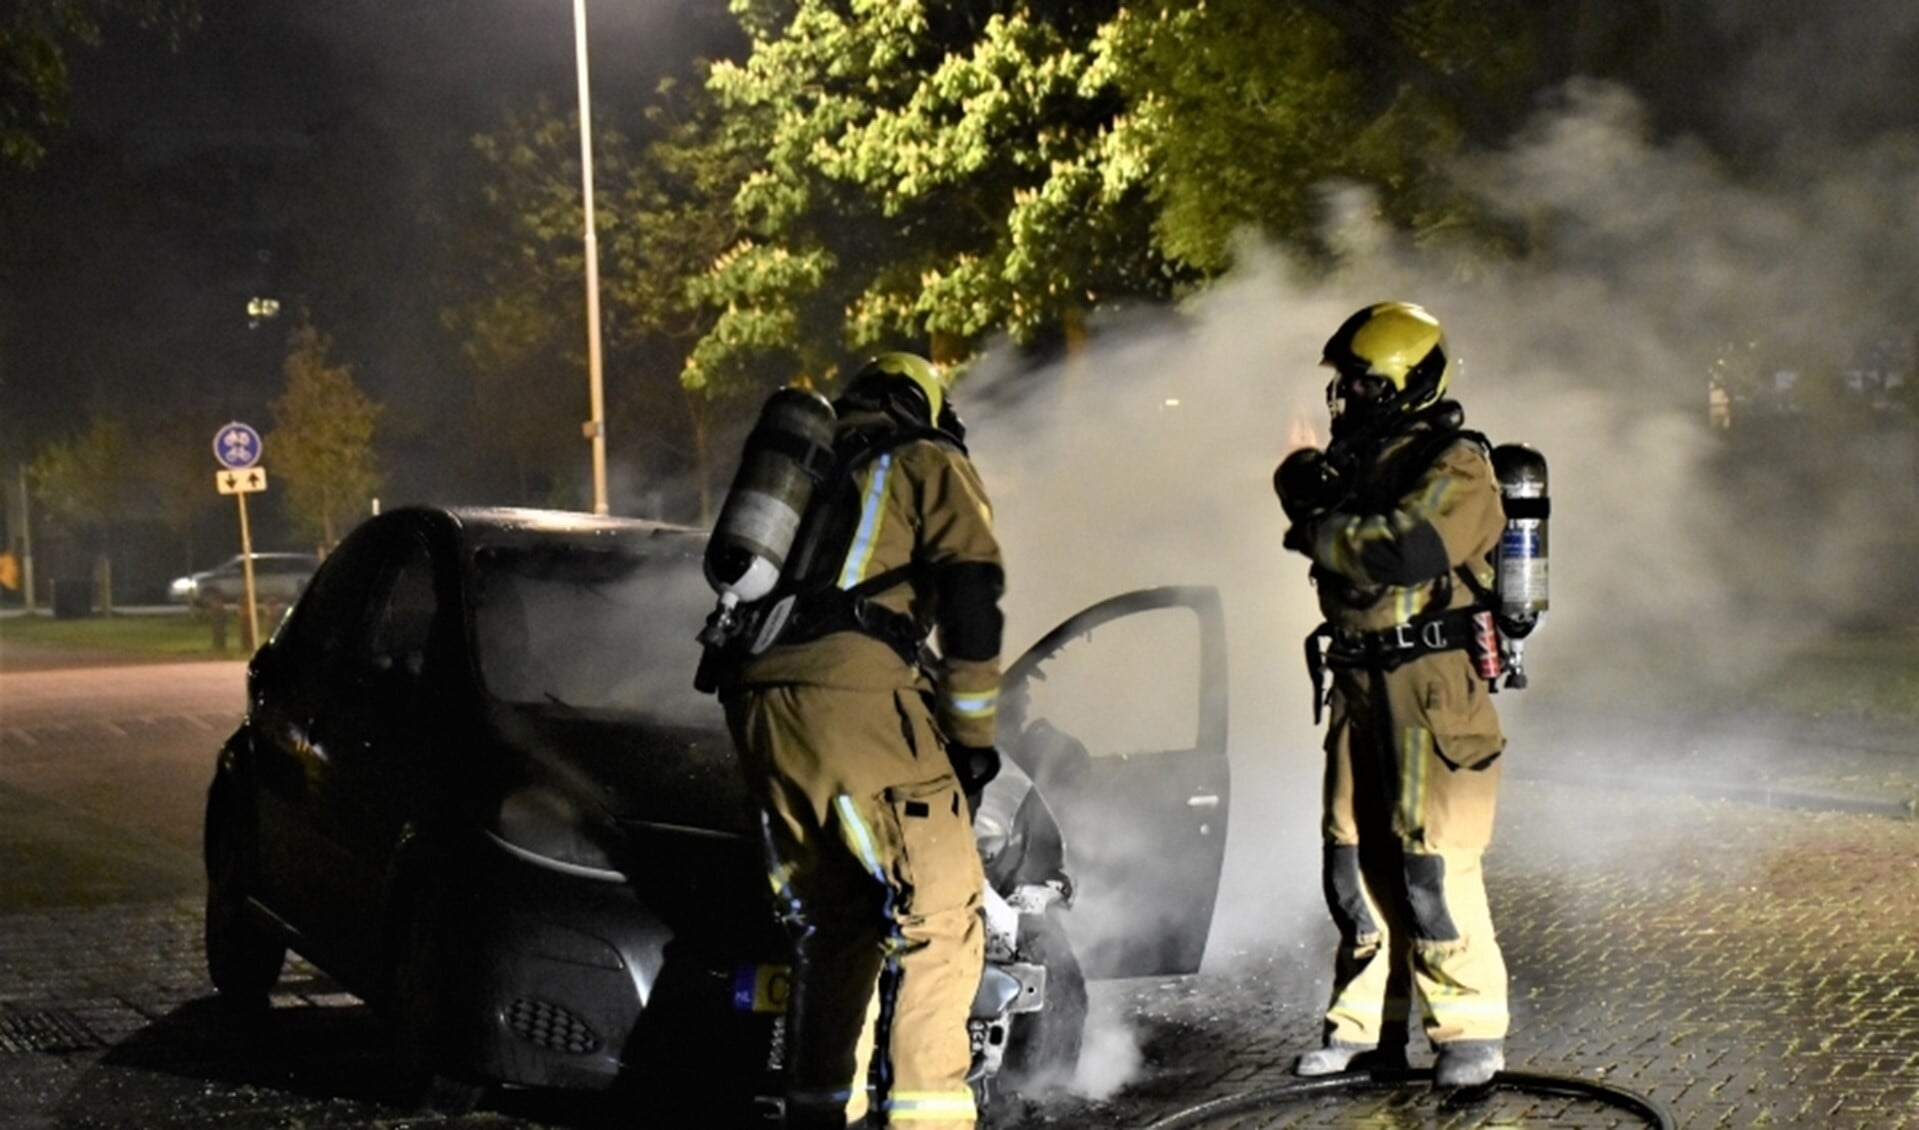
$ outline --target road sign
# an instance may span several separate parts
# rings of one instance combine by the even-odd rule
[[[220,494],[240,494],[261,492],[266,489],[266,473],[264,468],[253,467],[242,469],[216,471],[216,485]]]
[[[234,470],[241,470],[253,467],[259,462],[263,449],[263,443],[258,432],[248,424],[233,421],[219,429],[214,439],[213,448],[216,458],[224,467]]]

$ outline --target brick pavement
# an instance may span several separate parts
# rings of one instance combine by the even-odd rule
[[[1905,819],[1918,765],[1897,733],[1835,743],[1830,734],[1770,732],[1767,757],[1721,734],[1647,735],[1527,743],[1542,753],[1509,782],[1488,875],[1512,974],[1515,1026],[1509,1049],[1513,1068],[1617,1081],[1664,1103],[1688,1129],[1788,1126],[1919,1128],[1919,821]],[[121,867],[122,884],[89,908],[55,897],[18,900],[0,919],[0,1129],[73,1127],[564,1126],[593,1121],[592,1107],[522,1098],[460,1121],[407,1115],[388,1105],[395,1083],[374,1022],[361,1005],[296,963],[263,1026],[237,1031],[211,1007],[201,959],[196,876],[158,849]],[[1258,935],[1237,934],[1200,977],[1095,985],[1085,1084],[1100,1098],[1064,1093],[1004,1104],[991,1127],[1143,1127],[1200,1103],[1288,1082],[1291,1057],[1315,1039],[1331,937],[1315,895],[1309,843],[1288,847],[1270,862],[1277,919]],[[1204,1123],[1209,1126],[1637,1126],[1590,1104],[1503,1094],[1484,1106],[1447,1110],[1421,1088],[1403,1088],[1286,1104]],[[0,844],[59,826],[63,816],[18,793],[0,796]],[[4,738],[14,774],[31,783],[56,735],[25,728]],[[25,892],[31,876],[15,870],[8,891]]]
[[[1515,1024],[1509,1047],[1513,1068],[1616,1081],[1659,1100],[1688,1128],[1767,1126],[1919,1127],[1919,874],[1919,823],[1853,813],[1781,811],[1734,803],[1523,781],[1511,785],[1488,873],[1512,972]],[[557,1126],[591,1120],[577,1110],[526,1102],[461,1120],[410,1117],[385,1104],[392,1082],[371,1017],[302,966],[293,967],[267,1026],[237,1033],[209,1005],[201,964],[197,900],[179,896],[148,903],[46,910],[0,917],[0,1127],[50,1127]],[[993,1126],[1142,1127],[1204,1101],[1285,1083],[1291,1057],[1314,1036],[1327,934],[1315,915],[1290,937],[1244,950],[1200,977],[1097,985],[1090,1065],[1139,1064],[1101,1101],[1064,1094],[1009,1105]],[[1485,1105],[1448,1111],[1417,1086],[1292,1104],[1206,1126],[1591,1126],[1640,1124],[1587,1104],[1506,1094]]]
[[[1541,781],[1517,781],[1507,788],[1499,842],[1488,861],[1491,892],[1512,977],[1514,1027],[1508,1050],[1513,1069],[1607,1080],[1653,1098],[1690,1129],[1772,1126],[1919,1128],[1919,844],[1919,823],[1865,814],[1782,810],[1660,793],[1642,795]],[[1316,1038],[1315,1006],[1327,989],[1319,968],[1332,938],[1315,926],[1301,945],[1253,956],[1225,973],[1188,982],[1132,983],[1096,989],[1099,1006],[1132,1016],[1146,1067],[1130,1085],[1102,1103],[1059,1100],[1028,1112],[1036,1124],[1139,1127],[1205,1101],[1285,1083],[1291,1057]],[[1443,1111],[1427,1096],[1423,1110],[1403,1091],[1390,1096],[1276,1105],[1256,1118],[1227,1117],[1205,1126],[1482,1126],[1611,1124],[1601,1111],[1522,1116],[1505,1107]]]

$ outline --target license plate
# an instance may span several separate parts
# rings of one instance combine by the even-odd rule
[[[733,983],[733,1006],[736,1011],[773,1014],[784,1013],[790,993],[791,967],[778,964],[760,964],[736,967]]]

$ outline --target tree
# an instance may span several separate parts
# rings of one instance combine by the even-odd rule
[[[712,323],[713,314],[693,299],[688,286],[738,234],[728,202],[746,171],[734,152],[718,142],[724,132],[702,87],[665,80],[644,110],[648,140],[637,144],[610,127],[595,130],[595,186],[608,409],[625,444],[617,453],[657,478],[693,472],[702,516],[710,512],[709,436],[716,417],[726,418],[737,388],[723,382],[681,381],[687,352]],[[576,119],[556,114],[542,101],[529,110],[509,112],[500,130],[473,142],[483,167],[482,186],[465,227],[465,260],[472,283],[442,313],[474,375],[473,419],[514,468],[514,486],[524,498],[557,477],[556,456],[567,450],[555,438],[575,435],[585,404],[552,389],[584,387],[575,374],[584,369],[582,216]]]
[[[131,491],[130,429],[124,417],[108,414],[94,417],[87,431],[74,439],[54,442],[41,450],[28,467],[28,477],[42,523],[50,530],[70,536],[98,535],[103,546],[113,524],[126,513]]]
[[[476,137],[472,143],[481,163],[480,188],[465,217],[460,265],[471,281],[442,312],[443,323],[455,334],[473,379],[467,429],[506,473],[504,488],[521,503],[558,504],[579,446],[572,442],[589,413],[585,374],[582,221],[577,131],[542,98],[530,109],[509,111],[499,133]],[[619,176],[624,145],[614,134],[596,138],[596,187]]]
[[[214,471],[207,443],[208,429],[203,415],[171,412],[149,422],[133,441],[128,457],[134,478],[140,484],[138,512],[152,517],[181,543],[183,568],[191,569],[196,563],[194,536],[199,519],[222,500],[214,488]]]
[[[373,435],[382,410],[356,387],[349,367],[330,362],[331,341],[311,324],[304,321],[291,332],[284,370],[287,390],[270,405],[276,425],[264,442],[272,458],[264,461],[285,485],[283,508],[296,532],[330,548],[358,517],[367,513],[382,481],[373,450]]]
[[[1072,324],[1087,306],[1118,297],[1167,297],[1182,279],[1149,238],[1150,218],[1139,172],[1114,147],[1114,127],[1126,105],[1099,51],[1101,30],[1123,10],[1118,3],[836,4],[826,0],[737,0],[733,6],[752,42],[744,62],[715,64],[708,82],[764,168],[745,183],[735,205],[748,234],[713,266],[699,292],[722,314],[695,354],[696,369],[725,371],[758,354],[787,354],[799,373],[827,377],[843,353],[888,341],[923,341],[941,359],[962,359],[990,334],[1004,330],[1026,342]]]
[[[116,414],[95,415],[86,431],[74,439],[54,442],[43,448],[26,469],[43,531],[52,536],[40,555],[57,584],[80,574],[81,560],[92,558],[92,567],[106,582],[100,589],[110,606],[112,590],[110,564],[116,526],[127,516],[133,494],[128,422]]]
[[[105,23],[116,18],[131,19],[141,27],[161,32],[172,47],[200,23],[200,0],[11,0],[0,20],[0,160],[31,168],[43,159],[50,136],[65,125],[65,109],[70,88],[69,55],[74,47],[90,47],[99,44]]]
[[[1307,261],[1334,262],[1338,248],[1325,240],[1328,185],[1363,185],[1383,218],[1423,243],[1466,256],[1507,255],[1519,238],[1452,181],[1452,163],[1474,148],[1501,144],[1544,89],[1576,70],[1624,64],[1620,29],[1658,3],[1628,0],[1602,19],[1593,0],[1151,0],[850,3],[845,0],[733,0],[751,49],[743,60],[714,65],[709,80],[737,140],[760,165],[734,202],[745,232],[698,285],[720,315],[694,356],[696,375],[770,355],[801,374],[827,375],[841,352],[888,340],[927,341],[934,353],[960,359],[997,331],[1024,342],[1071,336],[1084,311],[1112,301],[1172,299],[1230,267],[1238,239],[1258,234]]]

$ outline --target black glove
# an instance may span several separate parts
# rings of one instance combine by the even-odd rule
[[[1320,449],[1308,447],[1298,449],[1286,456],[1276,469],[1273,478],[1274,489],[1288,517],[1296,523],[1333,507],[1342,493],[1339,472]]]
[[[999,774],[1001,767],[1001,755],[994,746],[968,746],[951,743],[946,751],[963,792],[971,799],[977,798],[983,789]]]
[[[1285,548],[1311,557],[1317,537],[1317,529],[1319,522],[1317,517],[1306,517],[1294,522],[1285,533],[1282,544]]]

